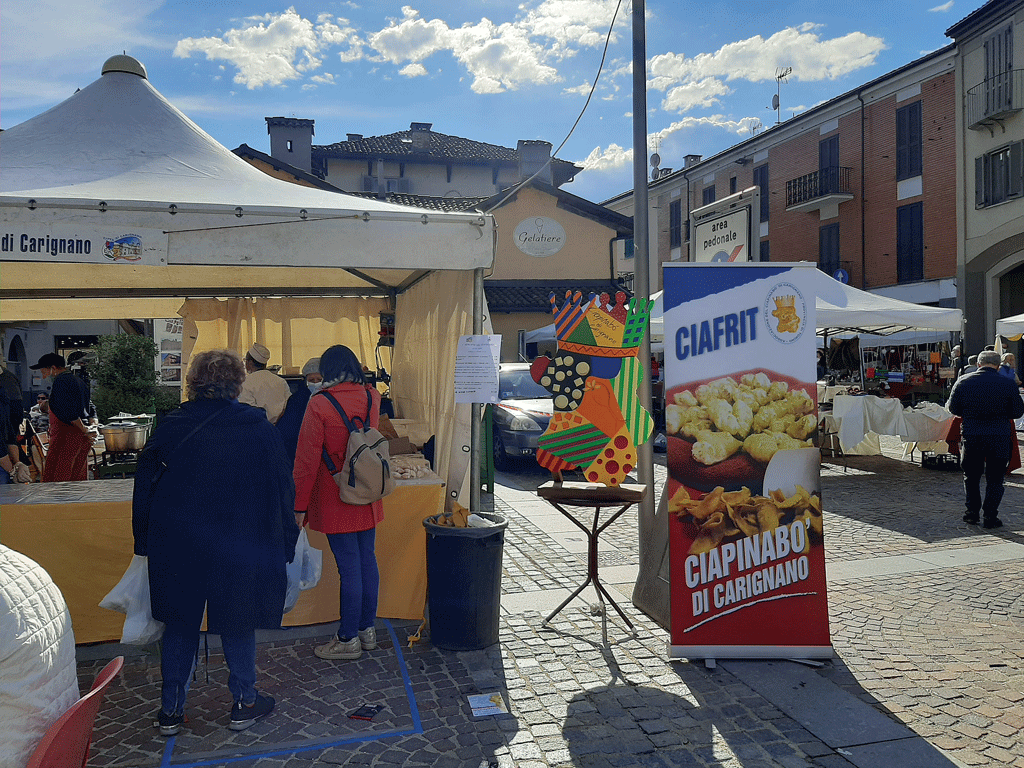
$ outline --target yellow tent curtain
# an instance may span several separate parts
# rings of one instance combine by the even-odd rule
[[[448,497],[468,507],[471,412],[468,404],[454,404],[454,368],[459,336],[472,334],[473,271],[434,271],[398,297],[396,311],[396,345],[390,357],[392,379],[391,392],[397,416],[422,426],[422,433],[435,435],[435,469],[447,483]],[[212,349],[231,348],[243,355],[254,341],[265,345],[271,353],[270,365],[281,365],[283,373],[299,373],[305,362],[335,344],[346,344],[367,367],[375,370],[380,324],[379,313],[389,308],[385,298],[288,298],[187,299],[179,312],[184,319],[183,367],[193,354]],[[386,366],[390,356],[383,355]]]

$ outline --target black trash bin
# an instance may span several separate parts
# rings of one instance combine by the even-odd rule
[[[436,524],[437,516],[428,517],[423,521],[427,537],[428,614],[431,641],[436,647],[460,651],[481,649],[498,642],[503,542],[507,522],[502,515],[490,513],[476,513],[496,524],[489,527],[452,528]]]

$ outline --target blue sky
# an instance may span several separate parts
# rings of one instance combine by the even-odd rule
[[[264,116],[281,115],[315,119],[316,144],[344,140],[348,132],[375,136],[409,128],[410,122],[431,122],[436,131],[511,147],[520,139],[544,139],[558,147],[571,129],[595,77],[617,0],[408,0],[408,4],[384,2],[245,0],[5,0],[0,9],[0,126],[7,129],[51,107],[98,78],[104,59],[123,50],[144,62],[153,85],[222,144],[232,149],[242,143],[269,152]],[[783,120],[950,43],[943,31],[981,5],[983,0],[926,0],[831,2],[756,0],[647,0],[648,154],[657,146],[664,167],[680,168],[684,154],[712,155],[778,120],[770,107],[780,68],[794,68],[780,89]],[[632,187],[631,5],[624,1],[618,12],[604,70],[586,113],[558,156],[587,167],[566,189],[598,203]]]

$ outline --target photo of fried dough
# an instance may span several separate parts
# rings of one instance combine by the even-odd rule
[[[741,374],[738,379],[728,376],[670,393],[665,412],[667,434],[691,442],[690,456],[695,463],[707,467],[725,462],[736,456],[746,456],[765,466],[778,451],[812,446],[817,424],[814,399],[796,381],[764,370]]]

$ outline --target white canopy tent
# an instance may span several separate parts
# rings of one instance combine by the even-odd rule
[[[266,343],[275,359],[296,368],[310,356],[311,344],[348,343],[372,368],[381,309],[397,311],[392,385],[401,416],[436,427],[438,470],[454,489],[465,487],[470,407],[454,405],[453,374],[457,336],[474,332],[474,300],[483,304],[473,276],[494,262],[494,224],[492,216],[420,210],[284,182],[269,177],[224,148],[166,100],[149,82],[144,67],[129,56],[109,58],[99,79],[50,110],[0,134],[0,225],[3,280],[0,289],[0,320],[16,320],[168,317],[172,306],[186,304],[185,363],[188,353],[229,344],[242,352],[252,340]],[[315,339],[293,351],[300,323],[321,320]],[[275,309],[264,313],[258,306],[275,296]],[[293,301],[282,311],[280,297]]]
[[[912,331],[957,332],[962,330],[963,312],[956,308],[938,308],[901,301],[860,290],[839,282],[819,271],[816,275],[816,324],[820,336],[868,334],[881,345],[879,338]],[[662,292],[650,295],[655,302],[650,321],[651,341],[663,341],[664,331]],[[554,325],[527,332],[525,336],[527,344],[554,340]],[[899,338],[912,339],[913,333],[892,339],[889,343],[917,343],[913,341],[898,341]]]
[[[1024,334],[1024,314],[1017,315],[996,320],[996,330],[997,334],[1013,339]]]

